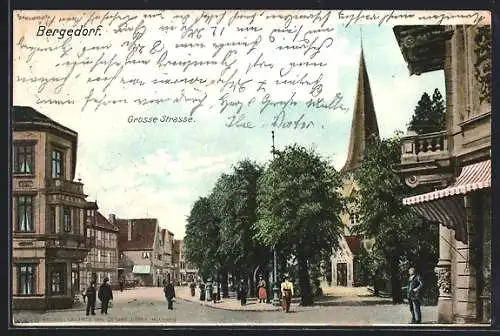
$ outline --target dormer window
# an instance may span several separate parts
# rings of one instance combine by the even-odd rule
[[[63,162],[63,158],[64,156],[62,151],[58,150],[53,150],[52,153],[52,178],[62,178],[63,176],[63,167],[64,169]]]

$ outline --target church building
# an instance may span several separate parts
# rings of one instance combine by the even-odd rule
[[[363,153],[369,141],[379,138],[379,130],[370,85],[363,49],[362,47],[359,64],[358,82],[350,134],[350,138],[346,161],[341,171],[344,176],[342,195],[347,198],[355,196],[356,190],[356,181],[354,180],[353,173],[362,163]],[[370,242],[364,240],[362,236],[358,235],[353,235],[351,231],[357,220],[357,216],[354,210],[354,202],[348,205],[348,210],[340,216],[345,227],[344,234],[339,241],[340,248],[333,252],[331,259],[331,280],[331,286],[345,286],[350,287],[358,285],[362,285],[358,279],[355,262],[356,257],[362,248],[369,248]]]

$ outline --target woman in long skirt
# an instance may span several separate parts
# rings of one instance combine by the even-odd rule
[[[262,276],[259,276],[258,289],[258,293],[259,303],[266,302],[267,302],[267,292],[266,283]]]

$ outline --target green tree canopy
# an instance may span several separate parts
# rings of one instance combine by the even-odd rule
[[[198,267],[202,276],[207,277],[211,275],[214,269],[220,266],[222,258],[219,253],[220,238],[219,237],[219,220],[212,210],[212,205],[208,197],[200,197],[194,204],[187,220],[185,236],[184,241],[186,253],[186,259]]]
[[[235,165],[231,174],[223,174],[217,182],[212,192],[213,210],[220,219],[220,244],[219,248],[220,254],[226,256],[226,263],[233,266],[233,269],[239,273],[246,274],[257,265],[267,262],[268,258],[269,250],[262,245],[254,238],[255,234],[255,225],[257,218],[257,181],[263,172],[263,168],[255,163],[248,160],[244,160]]]
[[[279,151],[259,180],[258,197],[258,206],[257,239],[268,247],[276,246],[282,258],[294,257],[298,264],[298,277],[303,306],[313,303],[308,265],[319,261],[324,250],[331,251],[332,247],[338,246],[338,239],[341,232],[341,220],[339,216],[343,207],[341,197],[338,191],[341,184],[339,175],[332,166],[313,151],[294,145]]]
[[[369,238],[375,238],[374,250],[377,251],[378,256],[385,258],[385,263],[380,263],[390,275],[393,298],[393,302],[402,302],[401,281],[399,274],[399,263],[404,259],[410,259],[416,263],[420,260],[428,260],[436,254],[436,240],[431,238],[436,236],[436,229],[429,225],[420,218],[407,206],[403,205],[402,199],[417,192],[404,184],[400,177],[393,172],[391,168],[394,164],[399,163],[401,154],[399,138],[396,136],[392,138],[381,140],[368,146],[365,151],[362,165],[355,173],[355,177],[358,182],[358,193],[361,201],[357,203],[359,219],[359,223],[355,226],[355,231],[363,234]]]
[[[418,134],[424,134],[436,132],[446,129],[446,123],[445,114],[446,110],[444,101],[440,91],[436,88],[431,98],[428,93],[424,92],[415,108],[414,113],[407,129],[414,131]]]

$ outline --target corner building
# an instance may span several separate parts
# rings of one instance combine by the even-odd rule
[[[11,110],[13,133],[12,166],[12,288],[13,309],[44,309],[67,308],[72,306],[74,295],[79,292],[79,273],[80,264],[90,250],[90,243],[86,238],[85,221],[86,196],[83,191],[83,184],[79,181],[74,181],[77,158],[77,144],[78,136],[76,132],[58,123],[30,107],[22,106],[14,106]]]
[[[446,91],[446,129],[441,132],[419,135],[409,135],[403,138],[401,164],[395,167],[410,187],[430,183],[436,191],[407,198],[402,202],[439,226],[439,260],[436,269],[439,291],[438,322],[445,323],[491,322],[491,117],[492,113],[491,98],[491,71],[492,67],[491,48],[491,25],[468,25],[442,26],[396,26],[393,30],[411,75],[418,75],[432,71],[444,71]]]

